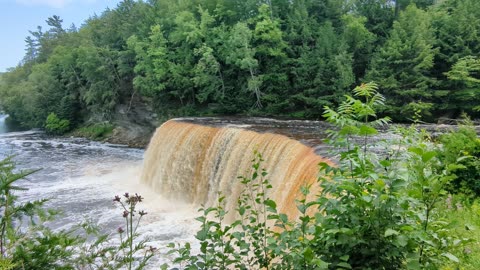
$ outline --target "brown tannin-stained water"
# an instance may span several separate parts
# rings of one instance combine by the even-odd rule
[[[215,205],[219,192],[226,197],[226,209],[232,214],[236,207],[238,199],[243,189],[238,176],[250,177],[252,173],[252,162],[255,150],[262,154],[264,160],[260,166],[268,172],[267,176],[273,187],[266,196],[276,201],[280,212],[292,215],[297,213],[295,202],[301,195],[300,187],[315,183],[318,177],[318,164],[323,161],[328,161],[315,153],[313,149],[297,141],[282,135],[270,133],[261,133],[240,128],[230,125],[221,127],[201,125],[173,119],[167,122],[157,129],[145,154],[142,181],[160,194],[175,199],[201,205],[211,206]]]
[[[300,194],[300,187],[316,181],[318,174],[318,163],[327,160],[320,156],[327,156],[327,149],[321,142],[329,125],[315,121],[288,121],[260,118],[181,118],[168,121],[158,128],[146,151],[122,146],[95,142],[78,138],[52,138],[39,131],[11,132],[0,134],[0,156],[14,155],[20,169],[43,169],[18,183],[29,190],[18,195],[24,200],[51,199],[46,206],[63,211],[63,215],[49,225],[56,229],[69,229],[87,219],[99,224],[105,232],[109,232],[116,237],[117,228],[123,225],[122,212],[112,201],[113,197],[128,192],[141,194],[146,199],[138,208],[147,212],[139,231],[141,237],[149,240],[148,244],[158,247],[162,254],[168,251],[166,245],[172,242],[178,243],[191,242],[194,249],[198,248],[194,235],[200,225],[194,219],[201,214],[196,211],[201,204],[214,205],[219,191],[226,196],[226,209],[233,211],[242,188],[238,176],[251,176],[253,151],[258,150],[265,160],[262,164],[273,186],[268,196],[276,201],[279,211],[289,214],[296,213],[295,200]],[[159,261],[169,261],[163,254]]]
[[[18,184],[30,190],[18,194],[22,200],[51,199],[46,206],[64,212],[58,219],[48,225],[55,229],[68,229],[86,220],[99,224],[105,232],[112,233],[114,241],[119,241],[116,232],[118,227],[123,226],[122,211],[112,201],[114,196],[127,192],[140,194],[146,199],[138,208],[148,212],[139,229],[142,239],[148,239],[148,244],[159,248],[161,256],[152,268],[157,270],[160,263],[168,262],[166,245],[171,242],[180,243],[191,242],[194,250],[199,249],[194,236],[200,225],[194,218],[200,215],[197,211],[201,204],[210,206],[215,204],[219,192],[226,196],[226,209],[233,211],[242,188],[238,176],[251,176],[253,151],[258,150],[265,160],[262,164],[273,186],[268,195],[277,202],[277,207],[281,212],[289,214],[296,213],[295,200],[300,195],[300,186],[315,182],[318,172],[318,163],[331,155],[323,141],[330,126],[324,122],[312,121],[292,121],[261,118],[182,118],[170,120],[157,129],[147,150],[128,148],[124,146],[101,143],[78,138],[52,138],[39,131],[8,132],[4,124],[5,117],[0,115],[0,156],[14,155],[19,169],[42,169]],[[381,134],[372,140],[384,139],[389,134]]]
[[[282,135],[300,142],[305,145],[314,149],[315,153],[324,156],[328,156],[328,147],[322,142],[327,136],[327,130],[332,128],[332,126],[324,121],[304,120],[284,120],[265,118],[247,117],[189,117],[172,119],[178,122],[190,123],[213,127],[217,127],[238,128],[253,131],[260,133],[270,133]]]

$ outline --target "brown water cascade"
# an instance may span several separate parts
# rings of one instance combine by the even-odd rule
[[[219,191],[226,196],[226,210],[234,210],[242,188],[238,176],[250,176],[254,149],[259,151],[263,155],[264,161],[261,166],[266,169],[273,188],[268,196],[276,201],[280,211],[287,214],[296,213],[295,201],[300,195],[300,189],[303,185],[316,182],[318,174],[318,163],[325,160],[314,153],[313,149],[282,135],[267,133],[259,133],[236,128],[209,127],[190,123],[184,123],[171,120],[159,127],[153,137],[145,154],[142,181],[164,196],[171,199],[178,199],[197,204],[214,205]]]

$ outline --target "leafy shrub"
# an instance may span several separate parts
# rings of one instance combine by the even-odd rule
[[[297,203],[298,217],[292,220],[284,214],[277,212],[276,202],[266,197],[271,186],[266,173],[261,167],[262,157],[258,152],[253,162],[251,177],[239,177],[244,189],[239,198],[236,213],[237,219],[230,224],[225,224],[224,197],[220,196],[217,206],[201,209],[203,215],[197,219],[202,225],[196,236],[201,245],[199,253],[193,252],[189,243],[182,246],[171,244],[171,253],[175,255],[174,263],[186,269],[415,269],[437,269],[447,262],[458,263],[459,259],[450,252],[468,241],[457,239],[449,233],[450,222],[444,219],[437,209],[445,194],[444,187],[452,179],[451,170],[457,166],[446,166],[439,157],[438,146],[430,141],[428,134],[412,128],[395,130],[400,138],[379,143],[387,151],[383,154],[372,151],[369,136],[377,134],[376,128],[389,122],[388,118],[376,119],[375,108],[383,104],[384,99],[376,90],[376,85],[371,83],[359,86],[354,91],[354,97],[348,95],[337,111],[326,107],[325,114],[326,119],[336,126],[337,130],[330,132],[332,146],[338,150],[338,165],[321,164],[322,176],[318,183],[322,190],[320,194],[310,194],[311,187],[304,187]],[[309,201],[310,195],[314,195],[315,199]]]
[[[7,265],[10,261],[14,269],[41,269],[73,269],[73,250],[78,238],[64,231],[58,232],[54,232],[43,226],[44,222],[50,220],[55,216],[55,212],[44,210],[45,200],[21,202],[15,194],[16,191],[26,190],[17,184],[17,181],[26,177],[35,171],[24,171],[16,172],[14,163],[11,157],[0,161],[0,210],[2,214],[0,217],[0,244],[1,258]],[[29,220],[27,224],[22,223]]]
[[[452,225],[449,232],[452,236],[465,242],[468,242],[464,245],[454,245],[452,248],[452,253],[460,259],[462,263],[460,268],[458,268],[458,264],[452,262],[446,264],[440,269],[445,270],[461,269],[466,270],[477,270],[480,263],[480,242],[480,233],[478,233],[480,226],[480,203],[478,200],[473,202],[471,206],[464,206],[460,203],[464,198],[457,198],[457,196],[453,196],[448,198],[447,204],[445,206],[442,210],[443,216],[453,221]]]
[[[58,116],[54,113],[50,113],[47,118],[45,124],[45,129],[47,133],[57,135],[61,135],[66,133],[70,128],[70,121],[68,120],[58,118]]]
[[[13,262],[11,260],[7,259],[0,259],[0,269],[5,270],[11,270],[15,268],[15,264],[13,264]]]
[[[446,165],[451,164],[455,164],[459,165],[452,171],[456,178],[452,180],[447,187],[449,192],[456,193],[462,193],[470,197],[480,197],[480,141],[473,126],[468,124],[466,125],[462,126],[456,131],[441,135],[439,140],[444,147],[440,150],[440,154]]]
[[[114,128],[114,126],[108,123],[97,123],[99,124],[94,124],[79,128],[79,129],[75,130],[74,135],[94,140],[102,139],[111,134]]]

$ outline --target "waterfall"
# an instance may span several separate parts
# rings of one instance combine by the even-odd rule
[[[325,160],[314,153],[313,149],[282,135],[266,133],[259,133],[236,128],[220,128],[180,122],[170,120],[157,129],[145,154],[142,182],[148,185],[157,192],[170,199],[177,199],[196,204],[203,204],[209,206],[215,205],[219,190],[226,198],[226,210],[234,210],[242,188],[238,176],[251,176],[252,159],[254,158],[254,150],[258,150],[263,156],[264,161],[261,165],[268,173],[268,177],[273,187],[267,195],[276,201],[278,210],[283,213],[290,214],[296,213],[295,199],[299,198],[301,194],[300,189],[303,185],[314,183],[318,176],[318,163]]]
[[[4,133],[8,132],[8,130],[6,126],[5,121],[8,116],[9,115],[5,115],[0,113],[0,134],[3,133]]]

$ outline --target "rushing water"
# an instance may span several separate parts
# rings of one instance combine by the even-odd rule
[[[122,212],[112,201],[113,197],[128,192],[133,193],[137,192],[145,198],[145,202],[140,204],[139,208],[147,211],[139,231],[142,236],[150,239],[149,244],[157,247],[162,251],[167,251],[163,248],[170,242],[177,242],[192,241],[196,224],[192,219],[198,215],[194,206],[165,200],[140,183],[139,178],[142,168],[143,150],[127,148],[122,146],[99,143],[77,138],[58,138],[52,139],[37,131],[13,132],[0,134],[0,156],[14,155],[20,169],[42,169],[18,184],[29,189],[18,194],[22,200],[37,200],[43,198],[49,198],[48,208],[61,210],[63,214],[56,221],[49,223],[51,227],[58,229],[67,229],[85,220],[90,220],[100,225],[103,230],[115,234],[118,227],[123,225]]]
[[[157,247],[165,253],[165,245],[171,242],[181,243],[186,241],[194,242],[193,235],[198,226],[194,218],[199,215],[196,210],[199,206],[166,199],[139,181],[142,174],[158,165],[151,160],[146,164],[149,168],[143,168],[144,150],[128,148],[123,146],[100,143],[77,138],[51,138],[39,131],[15,132],[7,132],[4,115],[0,115],[0,157],[14,155],[20,169],[42,169],[19,183],[29,190],[18,194],[22,200],[50,199],[47,207],[63,211],[63,215],[49,226],[58,229],[67,229],[89,219],[104,228],[105,232],[115,233],[118,227],[122,225],[122,210],[112,202],[114,196],[128,192],[141,194],[146,200],[138,207],[148,212],[139,231],[143,237],[150,239],[149,244]],[[321,143],[329,126],[322,122],[312,121],[286,121],[256,118],[183,118],[175,121],[200,124],[208,126],[241,128],[262,133],[269,132],[287,136],[313,148],[317,154],[327,156],[327,148]],[[174,131],[172,139],[162,138],[164,144],[170,144],[179,138]],[[219,152],[220,157],[224,156],[222,151],[229,152],[227,148]],[[167,154],[163,152],[154,154],[159,156]],[[214,142],[213,147],[222,146]],[[275,140],[286,143],[285,139]],[[263,138],[251,135],[259,140]],[[192,148],[186,147],[187,152]],[[278,153],[279,158],[284,154]],[[237,147],[235,143],[230,147]]]
[[[0,114],[0,134],[2,134],[8,132],[8,131],[5,121],[8,116],[9,115]]]
[[[277,202],[278,210],[293,217],[298,211],[295,206],[295,201],[301,193],[301,187],[315,183],[318,177],[318,163],[327,161],[316,154],[313,149],[297,141],[282,135],[269,133],[262,133],[236,128],[220,128],[171,120],[163,124],[156,132],[152,138],[144,159],[144,167],[142,175],[142,182],[147,184],[155,190],[172,198],[180,198],[186,201],[209,206],[216,205],[218,194],[228,195],[224,201],[224,207],[229,213],[227,219],[233,217],[243,186],[239,181],[234,181],[240,176],[250,177],[252,170],[252,161],[255,149],[262,154],[264,160],[260,166],[268,172],[268,177],[273,188],[267,191],[265,195]]]
[[[42,169],[18,183],[29,190],[18,194],[23,201],[48,198],[47,207],[64,212],[58,219],[49,225],[56,229],[67,229],[89,219],[102,227],[105,232],[111,232],[114,236],[118,227],[123,225],[122,212],[112,201],[114,196],[126,192],[141,194],[146,199],[139,207],[148,212],[139,231],[142,236],[148,238],[150,244],[159,248],[161,252],[166,252],[165,246],[172,242],[182,243],[186,241],[194,242],[193,235],[198,226],[194,218],[199,215],[197,211],[198,205],[163,199],[162,196],[140,182],[143,166],[144,150],[128,148],[123,146],[100,143],[78,138],[52,138],[39,131],[9,132],[5,125],[5,116],[0,114],[0,157],[14,155],[19,169]],[[269,119],[205,118],[186,118],[178,121],[191,122],[213,126],[244,128],[259,132],[271,132],[287,135],[311,146],[320,145],[317,135],[323,130],[317,122],[301,121],[288,122]]]

